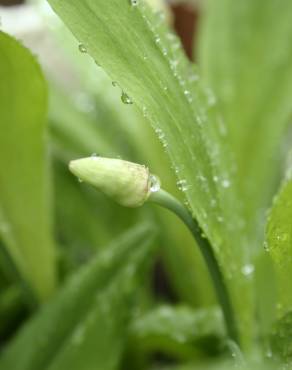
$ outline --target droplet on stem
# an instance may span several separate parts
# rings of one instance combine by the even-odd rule
[[[150,175],[150,192],[156,192],[160,190],[161,185],[160,181],[158,177],[154,175]]]

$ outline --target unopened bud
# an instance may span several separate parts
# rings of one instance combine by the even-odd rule
[[[159,180],[154,176],[150,174],[147,167],[134,163],[119,159],[113,159],[94,156],[86,158],[74,160],[70,162],[69,167],[70,171],[82,181],[89,183],[113,199],[121,205],[128,207],[138,207],[144,204],[152,192],[157,192],[160,188]]]

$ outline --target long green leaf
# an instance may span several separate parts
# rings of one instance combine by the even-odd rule
[[[204,89],[198,81],[196,70],[186,61],[176,37],[166,27],[160,16],[155,16],[143,1],[133,2],[126,0],[99,1],[87,0],[82,2],[75,0],[48,0],[53,8],[71,30],[88,53],[102,66],[121,89],[124,102],[134,102],[154,128],[171,159],[175,171],[179,179],[178,184],[186,197],[190,208],[199,221],[207,237],[211,240],[229,283],[234,300],[238,302],[237,310],[239,315],[245,315],[241,322],[246,332],[250,297],[248,289],[250,278],[240,271],[249,260],[248,251],[243,248],[243,241],[238,235],[240,227],[240,213],[232,180],[233,166],[229,154],[224,122],[217,115],[213,97],[208,90]],[[239,304],[244,296],[246,303],[245,307]],[[236,239],[236,248],[233,244]]]
[[[292,295],[291,291],[292,263],[292,172],[290,167],[277,195],[275,196],[273,204],[268,216],[268,221],[266,229],[266,235],[265,246],[272,260],[275,277],[275,282],[278,293],[274,303],[276,307],[276,322],[273,328],[271,339],[271,344],[272,354],[286,364],[290,364],[290,369],[292,362],[291,342],[292,322]]]
[[[284,0],[280,3],[276,0],[221,0],[209,0],[205,3],[200,42],[199,57],[204,77],[216,92],[222,112],[227,124],[230,135],[232,148],[235,154],[238,171],[238,184],[245,213],[249,236],[252,244],[257,236],[263,237],[262,222],[258,219],[264,215],[262,211],[271,200],[271,194],[274,189],[279,167],[280,143],[292,113],[291,97],[292,75],[292,24],[291,20],[292,4],[290,0]]]
[[[120,355],[124,338],[126,319],[130,312],[130,307],[127,302],[135,287],[136,272],[143,267],[148,260],[149,245],[153,240],[151,236],[152,229],[147,226],[140,226],[127,233],[70,278],[52,302],[45,306],[34,319],[28,322],[4,352],[0,361],[0,369],[29,370],[74,368],[76,362],[76,368],[92,369],[95,362],[97,368],[108,369],[114,369]]]
[[[266,232],[266,247],[272,259],[275,269],[278,294],[278,303],[279,315],[284,315],[292,309],[291,273],[292,269],[292,180],[291,171],[288,171],[287,176],[274,200],[273,206],[269,214]]]
[[[51,230],[51,221],[48,165],[45,150],[45,121],[47,105],[47,91],[45,82],[39,66],[29,51],[12,38],[1,32],[0,37],[0,126],[1,130],[0,141],[1,154],[0,159],[0,235],[22,276],[34,290],[41,301],[52,294],[55,286],[55,261]]]
[[[104,156],[114,156],[118,155],[125,159],[143,163],[149,166],[154,173],[158,173],[163,185],[173,193],[180,195],[175,182],[175,177],[169,165],[169,161],[152,129],[133,104],[126,106],[121,103],[119,89],[113,86],[110,80],[88,55],[79,51],[75,39],[70,32],[57,18],[56,14],[46,13],[45,23],[54,23],[53,35],[57,40],[59,48],[54,47],[54,52],[61,52],[63,62],[68,59],[68,68],[74,68],[74,73],[71,72],[81,85],[76,91],[72,91],[72,86],[65,86],[69,90],[64,93],[57,83],[51,85],[50,94],[50,125],[51,140],[54,152],[59,158],[67,163],[73,158],[81,157],[96,152]],[[196,304],[208,304],[214,300],[207,272],[199,252],[194,248],[192,239],[185,227],[177,222],[175,218],[162,210],[157,210],[161,216],[162,223],[164,223],[168,240],[162,243],[163,257],[169,280],[178,295],[189,302]],[[57,198],[56,202],[60,209],[68,214],[69,205],[64,206]],[[107,231],[105,225],[95,229],[95,233],[103,233]],[[62,196],[62,201],[70,195],[66,192]],[[76,214],[71,212],[69,217],[76,218]],[[55,74],[56,69],[54,64],[51,68]],[[80,228],[73,227],[78,232]],[[70,197],[70,204],[74,203]],[[88,222],[84,216],[84,222]],[[74,235],[75,240],[79,238]]]

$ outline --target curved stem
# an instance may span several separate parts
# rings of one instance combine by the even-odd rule
[[[151,193],[148,201],[155,203],[175,213],[184,223],[188,228],[194,237],[200,249],[211,276],[216,294],[219,302],[221,306],[226,326],[228,336],[237,343],[239,342],[237,329],[232,306],[228,292],[225,284],[223,275],[221,271],[209,241],[204,235],[196,219],[194,219],[187,209],[174,197],[164,190],[160,189],[159,191]]]

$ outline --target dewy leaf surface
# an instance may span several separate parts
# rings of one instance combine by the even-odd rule
[[[238,312],[242,317],[243,311],[248,312],[249,302],[247,286],[249,282],[246,276],[240,272],[248,257],[243,247],[243,242],[238,235],[240,226],[240,214],[232,180],[234,168],[229,157],[227,133],[223,121],[219,119],[216,113],[216,102],[211,94],[198,83],[198,75],[183,55],[178,39],[166,27],[161,16],[153,14],[142,0],[135,3],[128,0],[95,1],[91,0],[80,1],[74,0],[49,0],[50,4],[76,37],[83,47],[107,72],[123,91],[123,100],[134,103],[153,126],[170,158],[179,180],[178,184],[186,197],[190,208],[199,221],[207,237],[211,240],[226,276],[230,280],[229,285],[232,290],[234,300],[238,302]],[[240,303],[244,295],[246,303],[245,308]],[[247,329],[246,320],[242,318],[241,323]],[[236,246],[232,245],[236,239]]]
[[[0,368],[17,370],[64,369],[80,369],[89,370],[96,368],[106,370],[115,369],[119,361],[125,338],[125,332],[128,316],[131,311],[131,297],[136,288],[136,284],[149,261],[150,251],[153,244],[153,228],[146,225],[141,225],[126,233],[93,259],[90,263],[79,270],[67,281],[55,298],[49,303],[29,322],[22,329],[3,352],[0,361]]]
[[[0,159],[0,236],[3,240],[8,251],[20,273],[38,296],[42,300],[50,296],[54,289],[55,283],[55,265],[54,250],[51,232],[51,221],[48,166],[45,150],[45,123],[47,104],[47,88],[39,66],[33,56],[15,40],[0,31],[0,128],[1,132],[0,139],[1,154]]]
[[[195,310],[185,306],[179,306],[175,307],[167,305],[162,305],[136,318],[132,323],[130,332],[132,341],[134,346],[144,347],[148,350],[154,350],[167,353],[183,358],[191,358],[195,356],[196,352],[194,348],[198,350],[206,351],[210,350],[213,354],[217,352],[221,349],[224,338],[224,326],[221,313],[218,308],[199,309]]]
[[[281,316],[292,310],[292,293],[291,288],[292,266],[292,171],[288,171],[287,176],[282,185],[280,190],[274,199],[274,203],[269,215],[266,233],[266,247],[273,261],[277,280],[278,296],[278,314]]]
[[[291,98],[292,74],[292,24],[291,20],[292,4],[291,0],[284,0],[280,2],[276,0],[221,0],[209,0],[205,2],[205,15],[202,22],[199,52],[199,58],[204,77],[219,97],[219,104],[226,121],[238,167],[238,181],[241,197],[244,201],[243,205],[250,238],[253,244],[259,230],[263,236],[262,228],[259,228],[258,216],[262,216],[262,209],[271,201],[271,194],[274,189],[276,177],[279,166],[280,143],[292,112]]]

